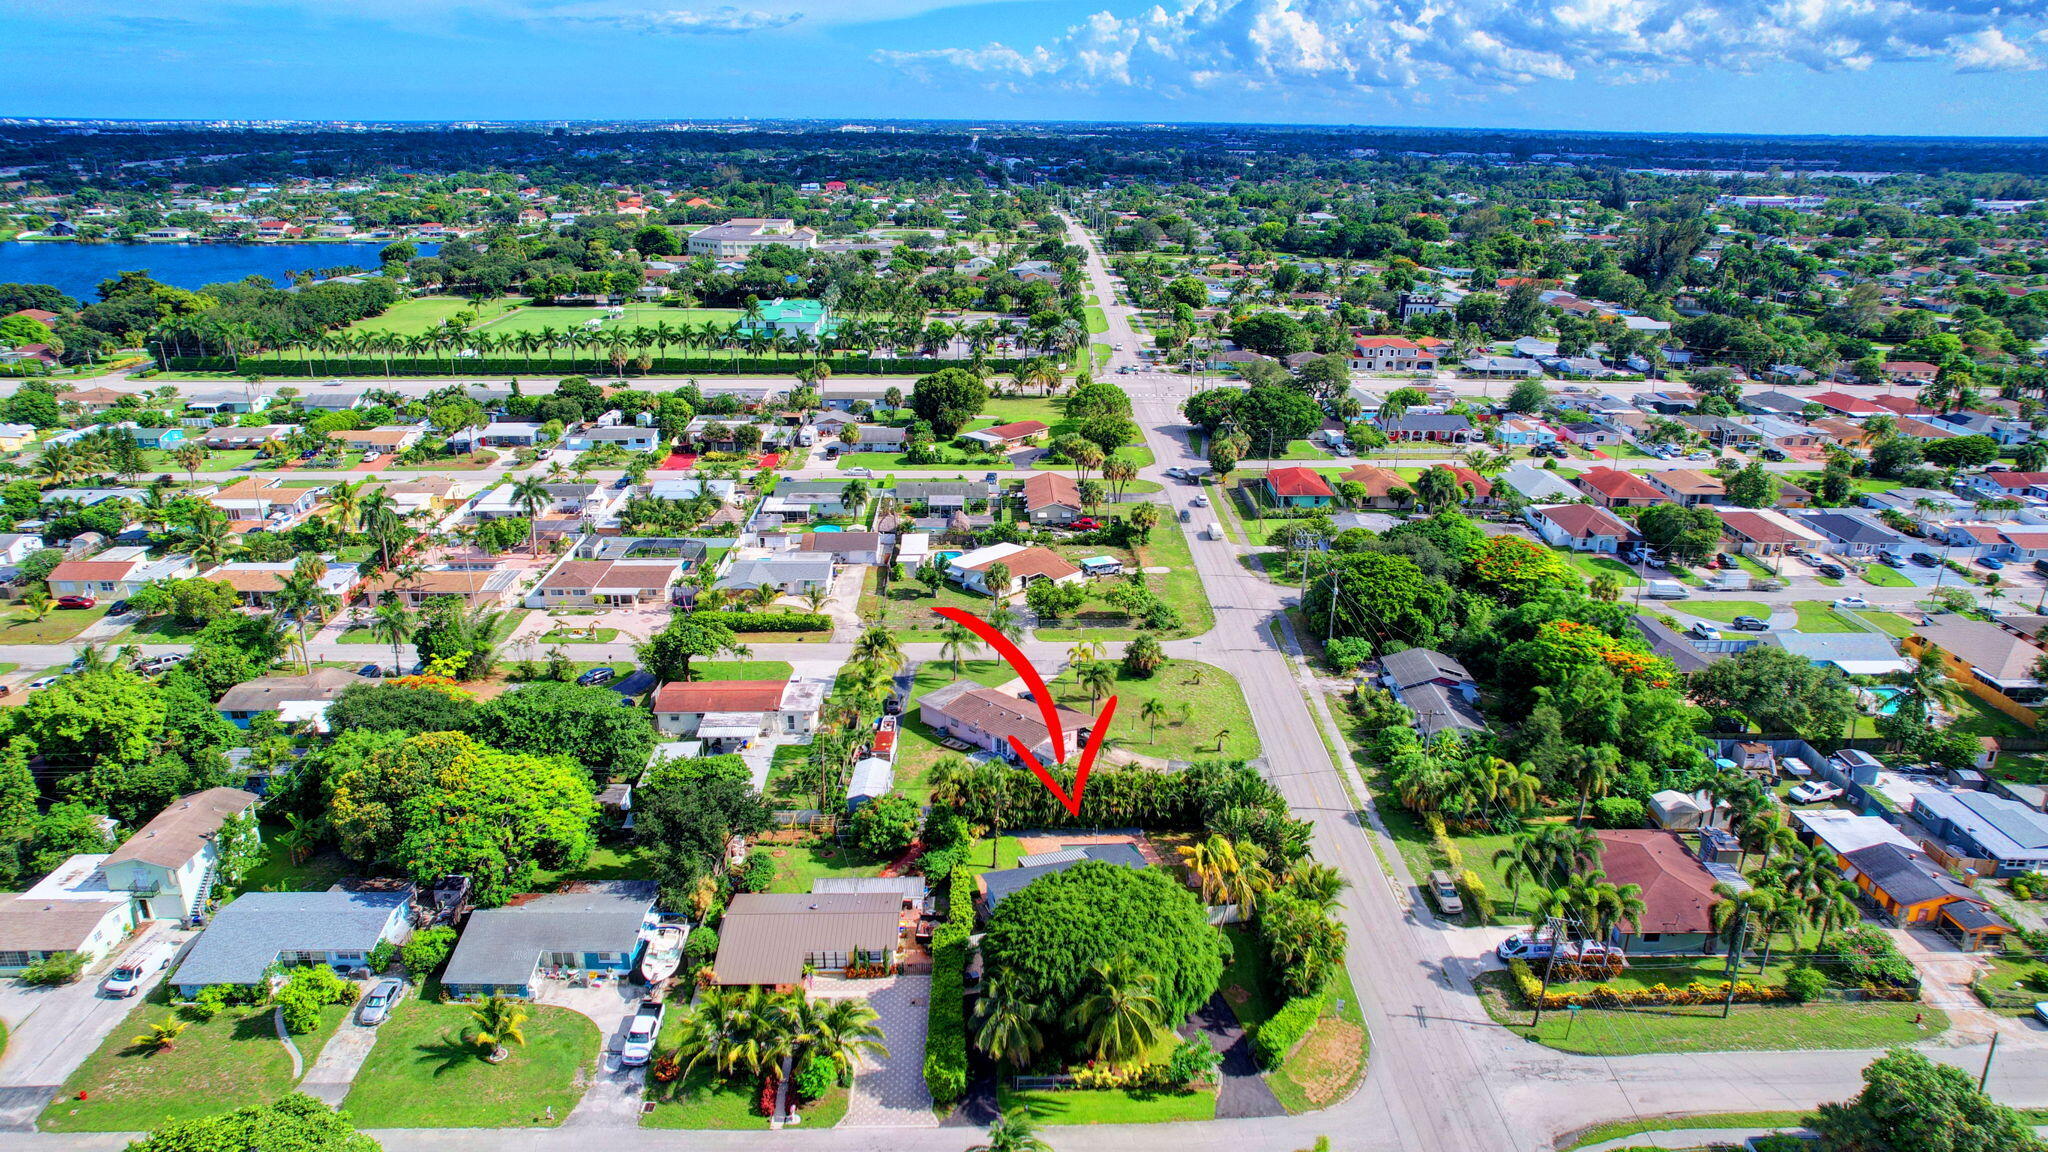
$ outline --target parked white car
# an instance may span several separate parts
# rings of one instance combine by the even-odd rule
[[[1809,780],[1793,787],[1787,794],[1788,801],[1798,804],[1810,804],[1834,799],[1844,795],[1844,788],[1825,781]]]
[[[635,1067],[648,1063],[656,1045],[665,1011],[665,1005],[659,999],[648,999],[640,1004],[629,1024],[620,1057],[621,1065]]]
[[[137,995],[153,974],[169,966],[176,954],[176,946],[168,942],[158,942],[135,949],[121,959],[102,981],[100,990],[112,998],[123,999]]]
[[[1870,607],[1869,600],[1859,595],[1853,595],[1839,598],[1832,602],[1832,606],[1837,609],[1866,609]]]

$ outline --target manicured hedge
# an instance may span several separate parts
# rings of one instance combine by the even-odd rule
[[[241,358],[181,356],[168,359],[172,371],[255,372],[274,377],[322,378],[332,376],[369,377],[543,375],[553,377],[580,372],[609,376],[613,370],[610,358],[568,354],[553,357],[498,356],[466,357],[396,355],[388,362],[381,356],[245,356]],[[773,376],[791,375],[814,362],[810,357],[748,357],[688,358],[656,357],[647,373],[638,372],[637,359],[629,362],[629,375],[698,376],[708,385],[721,375]],[[925,375],[947,366],[967,367],[968,361],[853,357],[840,356],[824,360],[834,375]],[[1015,359],[990,359],[983,362],[995,374],[1009,374],[1023,363]]]
[[[1270,1069],[1278,1067],[1297,1044],[1303,1039],[1319,1018],[1324,1006],[1324,996],[1319,995],[1291,998],[1270,1018],[1258,1026],[1252,1037],[1253,1054],[1263,1068]]]
[[[786,632],[829,632],[832,627],[831,618],[823,614],[792,611],[774,611],[756,612],[720,610],[697,613],[699,618],[724,625],[737,633]]]
[[[944,1104],[959,1100],[966,1092],[968,1071],[968,1043],[964,984],[966,969],[968,940],[973,928],[972,883],[964,866],[952,872],[947,919],[934,930],[931,949],[933,964],[924,1075],[934,1101]]]

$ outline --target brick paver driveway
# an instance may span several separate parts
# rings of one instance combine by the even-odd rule
[[[878,1014],[889,1056],[864,1060],[855,1077],[846,1115],[837,1127],[936,1127],[938,1123],[923,1075],[931,980],[928,976],[899,975],[888,979],[848,981],[817,979],[810,994],[818,998],[865,997]]]

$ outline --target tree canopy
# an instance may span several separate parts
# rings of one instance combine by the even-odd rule
[[[1970,1074],[1953,1066],[1938,1064],[1916,1051],[1901,1048],[1890,1051],[1863,1069],[1864,1090],[1851,1101],[1824,1104],[1806,1123],[1818,1136],[1820,1152],[2038,1152],[2043,1146],[2014,1109],[1998,1103],[1979,1090]]]
[[[357,1131],[347,1114],[336,1112],[321,1101],[296,1091],[268,1104],[254,1105],[211,1117],[168,1124],[128,1147],[130,1152],[250,1152],[259,1148],[265,1152],[379,1152],[382,1146],[372,1138]]]
[[[656,736],[647,710],[620,706],[621,695],[606,688],[540,680],[494,698],[477,709],[474,730],[479,739],[498,748],[540,755],[563,755],[583,765],[600,779],[610,775],[637,771],[646,764]]]
[[[988,389],[980,379],[964,368],[948,367],[916,380],[907,403],[917,416],[931,426],[934,435],[942,439],[950,439],[958,434],[968,421],[977,415],[988,398]]]

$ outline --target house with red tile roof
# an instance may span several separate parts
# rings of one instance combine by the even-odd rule
[[[1553,546],[1579,551],[1606,554],[1617,553],[1623,545],[1637,535],[1633,528],[1604,508],[1591,504],[1576,503],[1570,504],[1532,507],[1525,511],[1524,518],[1546,542]]]
[[[652,708],[657,729],[670,738],[693,737],[707,741],[707,746],[718,751],[737,750],[760,736],[772,734],[798,735],[812,731],[823,696],[822,685],[808,681],[759,680],[741,681],[710,681],[673,682],[662,685],[653,696]]]
[[[1082,505],[1077,481],[1063,474],[1051,472],[1036,472],[1023,482],[1023,500],[1028,520],[1035,524],[1068,524],[1082,515]]]
[[[1281,467],[1272,469],[1264,479],[1263,484],[1273,502],[1282,507],[1296,507],[1315,508],[1328,507],[1334,500],[1334,492],[1327,481],[1318,473],[1306,467]]]
[[[1836,390],[1830,390],[1814,394],[1807,398],[1810,403],[1818,404],[1832,412],[1848,417],[1857,418],[1880,414],[1889,414],[1886,408],[1869,400]]]
[[[1582,473],[1573,482],[1596,503],[1607,508],[1630,507],[1643,507],[1668,501],[1664,493],[1633,472],[1597,466]]]
[[[966,437],[1002,451],[1035,443],[1049,432],[1049,426],[1035,419],[998,425],[966,433]]]
[[[1748,887],[1733,866],[1705,864],[1674,832],[1658,829],[1610,829],[1596,832],[1600,845],[1599,866],[1615,886],[1637,885],[1644,908],[1639,915],[1612,928],[1613,941],[1629,954],[1702,954],[1712,951],[1718,939],[1711,910],[1720,900],[1715,885],[1726,883],[1738,889]]]
[[[1392,469],[1371,465],[1358,465],[1336,478],[1341,482],[1359,485],[1363,490],[1363,503],[1369,507],[1384,508],[1400,507],[1412,502],[1411,488],[1408,481]],[[1402,498],[1396,498],[1396,492],[1403,494]]]
[[[936,732],[1015,761],[1016,757],[1011,741],[1014,737],[1044,763],[1051,759],[1051,737],[1037,702],[961,679],[919,698],[919,719]],[[1096,717],[1059,704],[1054,714],[1069,753],[1083,746]]]
[[[1354,370],[1367,371],[1403,371],[1434,370],[1439,362],[1438,353],[1415,340],[1397,336],[1372,336],[1354,338],[1351,355],[1351,365]]]

